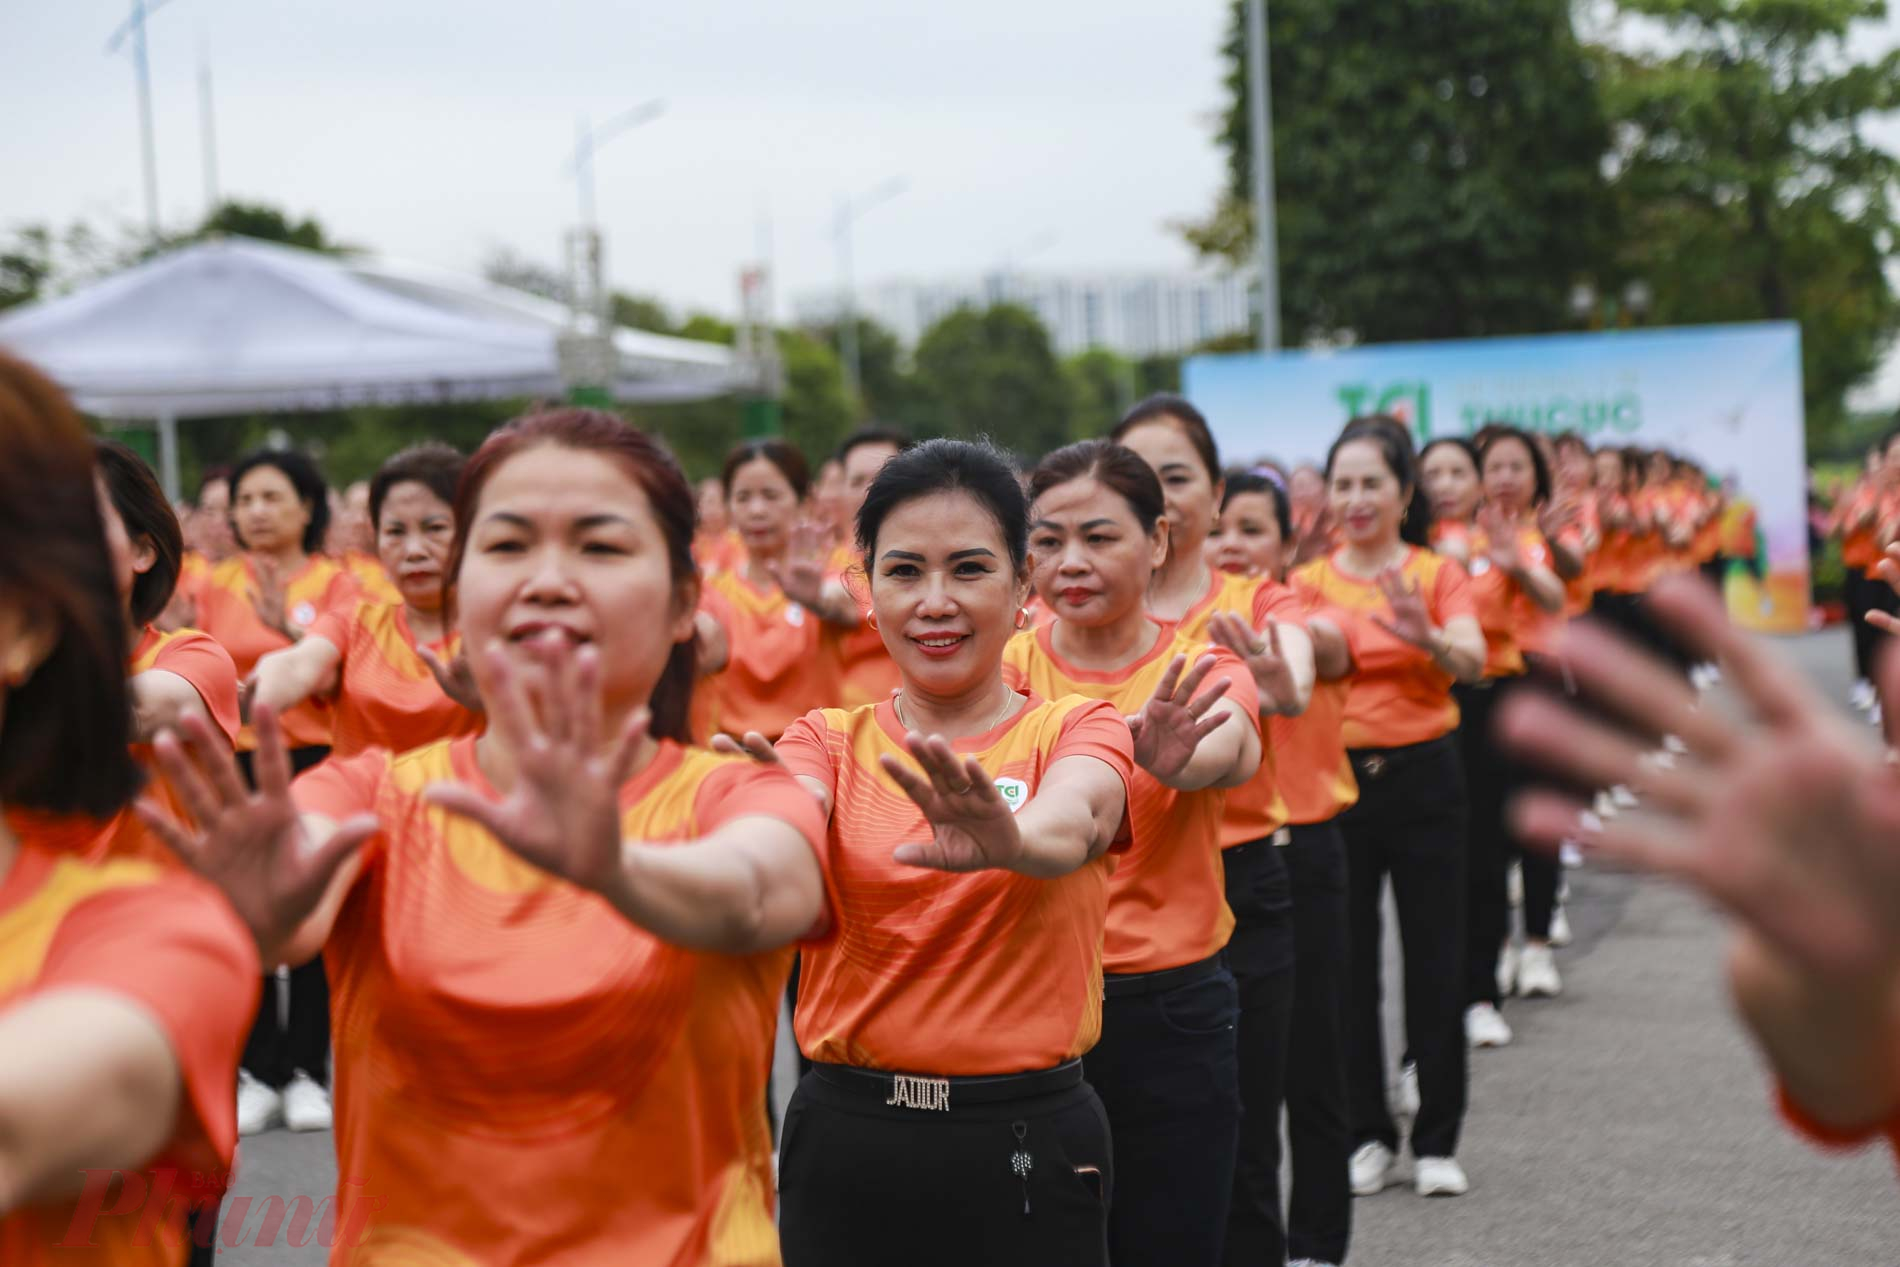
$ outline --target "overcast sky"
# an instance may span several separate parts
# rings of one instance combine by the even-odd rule
[[[978,274],[1038,243],[1025,264],[1038,270],[1186,268],[1193,260],[1167,222],[1205,211],[1223,179],[1211,123],[1219,108],[1224,0],[724,0],[516,0],[173,0],[149,23],[161,201],[168,226],[194,222],[205,210],[197,84],[198,44],[207,38],[214,67],[220,180],[225,196],[266,201],[318,218],[334,237],[400,257],[473,271],[496,246],[555,263],[563,230],[577,218],[575,183],[562,172],[580,114],[604,119],[651,97],[667,101],[664,117],[615,141],[599,158],[599,201],[614,284],[686,306],[734,309],[738,266],[760,252],[760,221],[768,210],[781,316],[791,295],[833,282],[838,264],[830,224],[837,197],[904,176],[907,192],[863,218],[855,238],[859,281]],[[127,55],[106,56],[102,46],[130,7],[122,0],[0,0],[0,221],[142,218],[133,72]]]
[[[226,196],[269,201],[319,218],[333,236],[398,256],[472,271],[498,245],[554,263],[563,230],[577,219],[575,183],[562,172],[580,114],[604,119],[651,97],[666,100],[666,114],[601,151],[597,188],[614,284],[684,305],[736,308],[737,268],[757,253],[767,210],[782,313],[791,294],[832,283],[838,265],[830,223],[837,198],[903,176],[908,190],[861,219],[855,239],[859,280],[979,273],[1039,242],[1026,264],[1039,269],[1178,268],[1192,259],[1165,222],[1204,211],[1222,180],[1210,119],[1219,107],[1222,0],[959,0],[918,5],[862,0],[631,3],[626,0],[464,0],[173,0],[149,22],[161,205],[168,226],[193,222],[205,209],[197,88],[198,39],[208,38],[214,72],[220,181]],[[102,48],[130,6],[120,0],[0,0],[0,222],[143,217],[132,63]]]

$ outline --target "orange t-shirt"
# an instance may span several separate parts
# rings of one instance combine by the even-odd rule
[[[828,935],[803,947],[795,1032],[802,1052],[815,1061],[939,1076],[998,1075],[1050,1068],[1091,1050],[1101,1034],[1103,932],[1111,862],[1103,856],[1058,879],[1040,879],[998,869],[953,873],[898,864],[891,856],[897,844],[930,839],[930,829],[917,807],[880,766],[879,756],[890,753],[912,767],[892,700],[855,710],[815,710],[790,726],[777,749],[788,771],[823,783],[833,794],[825,870],[833,923]],[[1132,782],[1132,741],[1121,715],[1105,704],[1072,697],[1049,702],[1032,696],[1014,716],[990,731],[952,744],[957,753],[977,758],[1016,810],[1035,796],[1049,767],[1070,756],[1094,757]]]
[[[837,657],[842,706],[848,710],[888,699],[901,686],[901,676],[884,643],[881,632],[870,625],[869,616],[871,609],[867,576],[855,551],[841,546],[832,554],[831,569],[839,575],[859,607],[861,622],[856,629],[833,631],[828,641]]]
[[[308,636],[323,638],[339,650],[338,682],[332,705],[333,755],[349,756],[374,746],[399,753],[443,739],[480,732],[485,720],[447,697],[417,652],[418,642],[409,625],[404,604],[364,600],[351,609],[326,611],[308,630]],[[457,633],[426,645],[446,662],[457,654],[461,641]]]
[[[252,603],[257,584],[255,568],[248,558],[240,554],[218,565],[199,590],[198,627],[218,641],[231,657],[239,680],[248,676],[263,655],[292,645],[288,638],[261,622]],[[286,611],[290,621],[308,630],[324,612],[353,604],[360,598],[360,585],[340,563],[323,555],[311,555],[285,585]],[[290,748],[327,745],[331,742],[331,720],[328,702],[312,699],[287,712],[281,719],[283,733]],[[255,738],[248,726],[239,731],[238,750],[247,752],[255,748]]]
[[[1573,619],[1590,610],[1594,593],[1600,587],[1597,582],[1602,534],[1598,508],[1593,498],[1586,498],[1579,504],[1577,521],[1560,532],[1560,541],[1580,556],[1582,566],[1578,575],[1565,581],[1565,605],[1563,615],[1565,619]]]
[[[122,1204],[119,1192],[107,1193],[104,1174],[93,1176],[77,1197],[23,1207],[0,1217],[0,1262],[10,1267],[56,1267],[106,1263],[119,1267],[176,1267],[187,1260],[183,1208],[210,1200],[223,1190],[236,1139],[234,1087],[239,1059],[255,1006],[259,962],[251,936],[218,892],[194,877],[135,860],[88,863],[45,839],[28,835],[0,881],[0,1014],[38,995],[66,989],[100,990],[133,1004],[158,1024],[178,1064],[182,1086],[172,1135],[153,1157],[125,1179],[127,1193],[140,1184],[146,1196],[122,1214],[105,1214]]]
[[[1873,484],[1864,481],[1857,485],[1847,499],[1841,516],[1842,532],[1842,559],[1845,567],[1867,571],[1874,567],[1880,558],[1878,510],[1879,491]],[[1873,516],[1864,524],[1857,522],[1871,511]]]
[[[1425,651],[1406,642],[1372,621],[1371,616],[1390,620],[1391,609],[1377,581],[1349,575],[1340,568],[1334,556],[1309,563],[1298,570],[1294,578],[1324,603],[1363,616],[1362,637],[1354,647],[1356,670],[1347,701],[1343,735],[1348,749],[1402,747],[1426,742],[1450,733],[1458,724],[1459,710],[1450,692],[1455,677],[1437,666]],[[1441,628],[1457,617],[1478,615],[1468,576],[1456,562],[1427,550],[1411,547],[1400,568],[1403,577],[1418,588],[1432,622]]]
[[[1183,966],[1211,956],[1226,946],[1235,921],[1225,899],[1221,846],[1227,791],[1215,788],[1184,792],[1164,785],[1137,767],[1129,789],[1133,844],[1110,878],[1103,966],[1111,974],[1138,974]],[[1258,726],[1258,697],[1252,676],[1233,654],[1159,624],[1153,649],[1129,665],[1110,671],[1084,670],[1065,661],[1052,648],[1058,621],[1013,637],[1004,652],[1004,681],[1046,698],[1081,695],[1110,702],[1125,716],[1138,713],[1149,700],[1175,655],[1185,655],[1190,666],[1210,649],[1218,660],[1202,689],[1224,679],[1232,683],[1227,696]]]
[[[1480,528],[1472,532],[1472,552],[1467,572],[1487,650],[1484,674],[1488,679],[1520,675],[1527,669],[1523,651],[1543,634],[1542,626],[1556,617],[1543,611],[1513,578],[1494,566],[1488,556],[1489,543],[1488,534]],[[1551,568],[1551,551],[1540,530],[1527,524],[1519,529],[1519,550],[1527,564]]]
[[[735,737],[754,730],[774,741],[792,722],[816,705],[829,705],[842,698],[835,634],[814,614],[788,599],[776,586],[762,590],[747,580],[741,568],[717,573],[703,583],[701,608],[715,618],[726,633],[730,657],[724,670],[701,680],[696,694],[697,734],[724,733]]]
[[[167,632],[146,626],[128,664],[129,677],[151,670],[175,674],[193,686],[215,728],[234,744],[241,728],[237,676],[230,655],[210,636],[193,628]],[[144,858],[169,866],[181,865],[166,845],[139,824],[139,830],[124,830],[138,820],[132,810],[123,811],[115,827],[101,842],[102,848],[86,855],[95,862],[107,856]],[[150,744],[132,744],[131,752],[148,775],[148,792],[176,823],[192,821],[169,781],[158,776],[155,757]]]
[[[344,555],[342,561],[345,567],[358,583],[364,597],[372,601],[398,604],[403,601],[402,593],[376,556],[350,549]]]
[[[693,547],[694,557],[703,578],[708,578],[721,572],[729,571],[743,564],[745,553],[741,537],[734,530],[715,535],[702,534],[696,538]]]
[[[1360,793],[1342,734],[1352,677],[1330,681],[1316,680],[1306,711],[1295,717],[1275,715],[1266,719],[1271,748],[1286,801],[1289,822],[1300,826],[1327,822],[1356,803]],[[1324,617],[1340,629],[1354,658],[1365,637],[1363,619],[1353,613],[1324,604],[1316,593],[1299,584],[1291,588],[1303,609],[1299,622]]]
[[[373,1208],[351,1262],[690,1266],[713,1262],[755,1267],[778,1264],[770,1137],[763,1107],[779,1002],[790,970],[791,946],[752,955],[723,955],[679,949],[632,925],[601,900],[520,860],[485,830],[425,804],[423,789],[450,778],[492,795],[467,736],[394,756],[378,749],[318,766],[293,785],[300,809],[338,818],[373,810],[382,824],[323,952],[333,995],[337,1170]],[[771,815],[796,825],[816,850],[824,832],[816,800],[782,771],[667,743],[621,793],[623,835],[655,844],[691,841],[740,816]]]
[[[1190,607],[1176,627],[1178,632],[1198,642],[1205,642],[1211,617],[1218,611],[1242,616],[1257,631],[1273,620],[1300,625],[1303,608],[1290,589],[1271,580],[1217,572],[1211,575],[1208,591]],[[1260,767],[1253,778],[1238,788],[1229,789],[1221,833],[1223,849],[1270,837],[1289,821],[1288,806],[1278,768],[1279,755],[1273,748],[1269,732],[1263,730],[1263,752]]]

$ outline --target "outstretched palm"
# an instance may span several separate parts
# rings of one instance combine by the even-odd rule
[[[904,744],[920,769],[915,771],[888,753],[880,759],[885,770],[920,810],[933,830],[930,841],[899,844],[893,855],[897,862],[918,867],[955,872],[1010,868],[1022,857],[1023,844],[1014,815],[993,780],[975,758],[959,757],[943,737],[908,733]]]
[[[1480,513],[1480,523],[1486,535],[1486,555],[1494,566],[1506,574],[1513,575],[1523,570],[1525,561],[1522,549],[1519,525],[1515,517],[1508,514],[1500,508],[1488,505]]]
[[[1234,613],[1218,612],[1209,621],[1209,636],[1212,641],[1234,653],[1246,665],[1254,679],[1262,711],[1283,712],[1298,706],[1299,701],[1298,684],[1291,666],[1283,654],[1276,621],[1269,620],[1263,630],[1257,632],[1244,620]]]
[[[159,766],[193,821],[190,826],[172,821],[157,804],[145,800],[137,806],[144,820],[181,860],[220,889],[265,951],[283,946],[318,905],[341,864],[379,829],[375,818],[364,814],[341,823],[324,839],[313,839],[290,798],[290,765],[274,709],[259,704],[252,719],[259,746],[254,755],[257,791],[245,788],[231,750],[200,715],[188,715],[181,721],[181,733],[161,732],[154,745]]]
[[[1133,737],[1135,763],[1162,782],[1174,778],[1187,768],[1203,741],[1229,719],[1229,712],[1208,716],[1232,684],[1224,679],[1199,695],[1195,694],[1216,663],[1214,655],[1203,655],[1186,674],[1186,656],[1175,656],[1142,711],[1127,719]]]
[[[822,527],[812,520],[801,520],[792,530],[786,552],[782,560],[767,565],[768,570],[787,597],[809,610],[818,610],[823,602],[826,577],[824,538]]]
[[[650,719],[643,709],[609,742],[604,743],[597,651],[589,645],[573,651],[555,636],[534,646],[536,662],[518,667],[498,645],[486,650],[490,725],[509,750],[515,765],[514,784],[499,802],[464,784],[440,783],[427,790],[429,801],[486,828],[514,853],[544,871],[595,892],[610,894],[623,877],[620,795],[645,744]]]
[[[1389,620],[1374,616],[1373,622],[1401,640],[1426,651],[1431,651],[1433,630],[1429,613],[1418,586],[1409,580],[1396,568],[1387,568],[1377,577],[1380,587],[1388,603],[1391,615]]]

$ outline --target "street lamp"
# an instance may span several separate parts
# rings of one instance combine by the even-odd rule
[[[568,166],[577,178],[581,225],[592,229],[596,222],[596,205],[594,157],[597,151],[613,139],[659,117],[665,111],[665,101],[654,99],[634,107],[613,118],[596,130],[588,117],[583,116],[578,120],[576,148]]]
[[[116,53],[129,37],[136,76],[140,125],[147,235],[150,242],[156,243],[160,233],[154,135],[152,116],[146,34],[146,20],[170,0],[131,0],[130,16],[108,40],[105,50],[108,55]]]
[[[1266,0],[1247,0],[1247,45],[1251,151],[1256,219],[1256,263],[1260,292],[1260,350],[1266,354],[1280,347],[1280,305],[1277,251],[1277,211],[1273,159],[1271,97]]]
[[[856,321],[852,250],[852,230],[855,221],[871,209],[901,194],[907,187],[907,178],[895,175],[854,200],[840,198],[834,224],[839,256],[841,279],[840,352],[849,393],[855,400],[860,392],[859,348]]]

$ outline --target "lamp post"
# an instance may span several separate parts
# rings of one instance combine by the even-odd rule
[[[574,403],[604,406],[611,402],[613,382],[617,376],[612,324],[604,276],[604,251],[597,219],[595,157],[599,149],[617,137],[659,117],[666,110],[664,101],[656,98],[626,110],[597,129],[586,115],[578,120],[575,149],[567,167],[576,178],[580,223],[568,237],[568,266],[573,327],[560,341],[562,372]]]
[[[1260,295],[1260,349],[1264,354],[1276,351],[1280,345],[1280,306],[1277,252],[1277,212],[1273,161],[1271,95],[1266,0],[1247,0],[1247,45],[1251,154],[1256,225],[1256,265]]]
[[[130,16],[108,40],[105,52],[113,55],[129,38],[135,72],[139,115],[147,238],[150,243],[156,243],[160,233],[154,133],[151,103],[149,67],[145,24],[149,18],[170,0],[131,0]]]
[[[907,186],[907,178],[895,175],[854,200],[840,198],[834,223],[841,275],[840,354],[849,395],[856,401],[860,393],[859,346],[855,303],[852,244],[852,231],[855,221],[870,210],[902,193]]]

